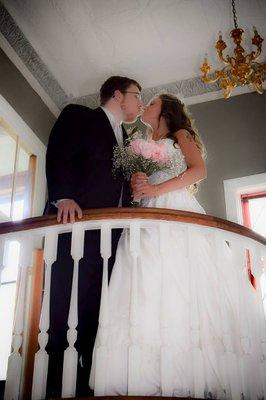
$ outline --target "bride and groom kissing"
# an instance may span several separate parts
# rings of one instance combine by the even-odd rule
[[[203,145],[197,132],[193,127],[181,101],[174,96],[167,94],[157,96],[144,108],[141,99],[141,86],[137,81],[125,77],[111,76],[102,86],[100,90],[101,106],[93,110],[85,106],[70,104],[63,109],[51,132],[47,149],[46,168],[48,191],[48,206],[46,212],[50,214],[57,214],[57,222],[74,222],[76,217],[82,218],[82,211],[90,208],[129,207],[133,196],[142,199],[142,206],[170,208],[205,213],[189,189],[206,177]],[[87,395],[91,393],[88,382],[91,369],[90,387],[94,389],[95,370],[93,352],[98,326],[102,272],[102,259],[100,255],[100,232],[91,230],[85,232],[84,255],[79,264],[78,337],[75,346],[79,354],[77,382],[77,395]],[[47,397],[60,396],[63,359],[63,355],[67,345],[66,337],[73,265],[70,253],[71,234],[67,233],[59,235],[57,260],[52,268],[49,340],[47,347],[49,358]],[[158,172],[149,178],[143,173],[137,173],[132,176],[130,182],[124,178],[122,174],[113,174],[113,152],[116,145],[122,146],[127,137],[127,133],[121,122],[133,122],[142,113],[142,122],[152,128],[152,139],[156,141],[164,141],[175,166],[167,171]],[[127,272],[131,262],[127,249],[127,234],[121,236],[121,230],[115,228],[112,232],[112,255],[109,260],[109,278],[115,264],[115,272],[110,282],[110,298],[114,300],[110,307],[118,318],[119,309],[124,314],[124,307],[128,302],[128,294],[125,290],[130,282]],[[127,383],[122,367],[125,361],[123,354],[123,361],[113,377],[106,394],[128,394]],[[147,236],[144,243],[155,253],[154,242]],[[150,264],[151,260],[146,248],[142,257]],[[111,386],[117,377],[118,370],[121,376],[116,388]],[[144,389],[139,394],[155,392],[153,387]],[[143,330],[147,333],[150,329],[146,326]]]

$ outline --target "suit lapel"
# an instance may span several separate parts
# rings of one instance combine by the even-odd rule
[[[101,124],[103,129],[105,129],[113,140],[114,144],[117,144],[117,142],[114,131],[110,122],[107,116],[100,106],[94,110],[94,111],[97,116],[101,119]],[[124,143],[128,138],[128,134],[122,123],[121,128],[122,126],[123,142]]]
[[[114,131],[110,122],[107,116],[100,106],[94,110],[96,116],[99,117],[99,121],[101,128],[102,129],[107,133],[109,138],[113,141],[114,144],[117,144],[117,142]]]

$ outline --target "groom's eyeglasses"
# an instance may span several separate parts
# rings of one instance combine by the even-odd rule
[[[136,94],[138,99],[141,101],[141,93],[140,92],[128,91],[122,91],[122,93],[127,93]]]

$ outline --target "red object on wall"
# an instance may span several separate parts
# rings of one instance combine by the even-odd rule
[[[248,278],[254,288],[255,290],[256,288],[256,279],[254,275],[252,273],[251,265],[251,261],[250,250],[246,249],[246,266],[247,270]]]

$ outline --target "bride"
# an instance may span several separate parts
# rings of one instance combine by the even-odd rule
[[[100,345],[100,325],[95,343],[89,384],[97,395],[127,395],[195,397],[226,399],[263,398],[263,384],[265,376],[261,367],[262,349],[259,340],[263,314],[255,316],[251,305],[237,300],[236,292],[241,278],[233,269],[228,243],[223,242],[222,271],[217,268],[212,238],[202,227],[191,236],[176,226],[172,226],[164,240],[164,257],[159,250],[159,233],[154,229],[141,229],[140,250],[137,263],[136,294],[134,301],[134,327],[131,320],[131,289],[133,261],[129,247],[129,233],[127,229],[123,231],[117,248],[116,259],[109,285],[109,318],[105,345],[104,352],[106,361],[102,369],[97,368],[97,355]],[[133,197],[141,200],[141,206],[173,209],[205,213],[193,194],[200,180],[206,177],[203,144],[180,100],[171,95],[163,94],[154,99],[144,110],[142,121],[152,127],[152,139],[164,142],[177,168],[157,172],[149,177],[142,173],[135,174],[132,178]],[[248,334],[252,353],[248,357],[241,346],[241,339]],[[252,322],[243,333],[243,317]],[[165,271],[162,285],[162,264]],[[228,276],[232,282],[228,286]],[[190,248],[188,256],[188,241]]]

